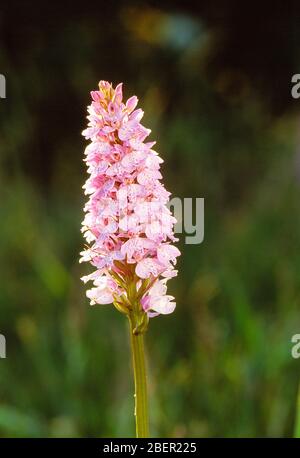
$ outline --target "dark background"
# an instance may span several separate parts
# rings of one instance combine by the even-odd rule
[[[80,133],[85,127],[86,106],[90,103],[89,93],[101,79],[124,84],[126,98],[136,93],[145,112],[144,124],[152,129],[151,140],[158,140],[157,149],[165,161],[163,171],[166,187],[177,197],[205,197],[205,241],[200,245],[185,245],[182,235],[178,278],[169,283],[178,305],[174,315],[152,319],[146,336],[149,366],[152,436],[186,437],[245,436],[300,436],[300,425],[296,426],[300,361],[291,357],[291,337],[300,331],[299,301],[300,295],[300,222],[299,199],[300,173],[299,116],[300,101],[291,97],[291,76],[300,72],[300,3],[288,1],[230,1],[220,2],[70,2],[1,1],[0,14],[0,72],[6,76],[7,98],[0,101],[0,331],[7,339],[7,359],[0,360],[0,436],[133,436],[133,390],[127,324],[111,305],[90,308],[80,279],[88,268],[77,263],[83,242],[80,232],[84,201],[82,186],[86,178],[82,155],[86,144]]]

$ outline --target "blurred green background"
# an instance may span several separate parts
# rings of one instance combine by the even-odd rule
[[[300,216],[299,203],[300,168],[299,101],[291,98],[291,76],[300,72],[300,7],[294,1],[198,2],[91,2],[76,6],[74,2],[39,5],[31,0],[24,2],[2,2],[0,16],[0,70],[7,78],[7,98],[0,100],[0,331],[7,339],[7,359],[0,359],[0,436],[101,437],[134,435],[133,386],[126,319],[111,306],[89,306],[80,277],[90,269],[77,263],[83,244],[80,228],[84,198],[81,187],[87,177],[82,158],[86,143],[80,134],[85,127],[89,93],[101,79],[124,83],[126,98],[136,93],[145,112],[144,124],[152,129],[151,140],[158,140],[157,149],[165,161],[163,168],[166,187],[177,197],[205,197],[205,241],[200,245],[185,245],[181,235],[178,278],[169,283],[178,303],[174,315],[152,319],[147,337],[152,435],[173,437],[260,436],[294,436],[296,424],[300,361],[291,357],[291,337],[300,331]]]

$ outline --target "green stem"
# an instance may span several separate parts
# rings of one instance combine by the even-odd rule
[[[135,326],[133,317],[129,317],[130,325],[131,345],[134,377],[135,389],[135,410],[136,432],[136,438],[144,438],[149,437],[148,414],[147,385],[144,345],[144,338],[143,333],[134,334]]]

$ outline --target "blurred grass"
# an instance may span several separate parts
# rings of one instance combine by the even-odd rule
[[[295,438],[300,438],[300,388],[298,391],[297,405],[296,412],[295,429]]]
[[[145,115],[145,124],[153,129],[152,139],[158,139],[158,150],[164,159],[163,171],[167,188],[177,197],[205,197],[205,242],[199,246],[184,245],[184,235],[180,242],[179,278],[169,283],[179,305],[172,316],[153,319],[147,337],[152,433],[161,437],[262,436],[299,436],[299,421],[295,424],[297,390],[299,382],[299,363],[291,358],[290,338],[299,331],[300,263],[300,231],[297,114],[293,113],[274,120],[250,87],[240,95],[228,93],[205,76],[203,62],[209,54],[210,33],[186,16],[179,27],[193,26],[191,39],[186,32],[176,46],[169,31],[154,38],[133,28],[116,43],[123,69],[114,66],[104,51],[113,36],[102,33],[91,19],[62,26],[56,37],[41,34],[48,54],[33,40],[20,76],[12,61],[9,69],[10,95],[1,106],[0,219],[0,330],[7,338],[7,360],[0,360],[0,436],[50,436],[129,436],[133,434],[133,391],[126,320],[110,306],[89,307],[84,288],[79,279],[89,268],[77,264],[83,242],[79,231],[84,199],[81,188],[85,175],[82,159],[84,144],[78,134],[84,126],[85,106],[88,102],[88,92],[100,78],[125,80],[127,96],[138,92]],[[122,16],[113,22],[127,31],[128,23]],[[2,59],[10,62],[7,49],[2,47]],[[42,65],[36,65],[36,57],[42,58]],[[163,68],[161,79],[156,75]]]

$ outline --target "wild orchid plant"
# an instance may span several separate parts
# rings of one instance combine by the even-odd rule
[[[138,100],[135,95],[123,103],[122,84],[118,84],[115,89],[107,81],[100,81],[99,90],[91,92],[92,102],[88,109],[88,128],[83,131],[85,138],[91,141],[85,151],[85,160],[87,164],[89,176],[83,188],[89,199],[84,208],[85,214],[82,231],[89,246],[81,253],[81,262],[86,261],[91,263],[97,270],[81,279],[85,282],[92,280],[94,287],[86,292],[91,304],[112,304],[129,319],[135,386],[135,412],[137,437],[149,437],[148,420],[146,374],[143,336],[148,326],[149,318],[173,312],[175,308],[174,297],[167,294],[167,280],[177,275],[174,265],[181,252],[171,243],[177,240],[173,230],[176,220],[167,207],[170,195],[161,182],[160,165],[163,161],[153,149],[155,142],[144,142],[151,132],[140,123],[144,112],[136,107]]]

